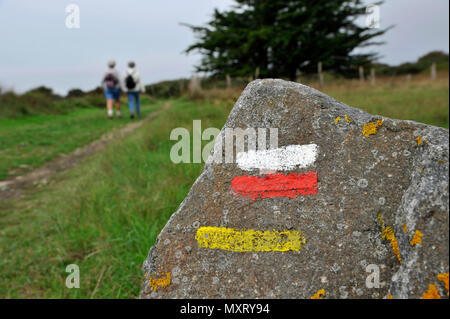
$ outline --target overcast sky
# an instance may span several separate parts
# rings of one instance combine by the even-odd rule
[[[229,0],[69,0],[0,0],[0,85],[21,92],[40,85],[52,87],[57,93],[66,93],[69,88],[91,89],[99,85],[107,60],[112,58],[117,61],[119,70],[124,72],[127,60],[135,60],[145,83],[190,76],[200,57],[194,54],[187,56],[182,52],[195,40],[190,29],[180,26],[180,22],[198,25],[203,24],[210,20],[214,8],[227,9],[234,3]],[[449,0],[388,0],[380,7],[381,28],[393,24],[397,26],[381,38],[386,44],[375,49],[382,55],[381,62],[392,64],[415,60],[420,56],[432,50],[449,51]],[[70,29],[66,27],[66,6],[71,3],[78,4],[80,11],[80,29]]]

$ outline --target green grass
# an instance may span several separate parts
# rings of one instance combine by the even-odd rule
[[[120,127],[130,122],[126,105],[122,106],[124,117],[120,119],[106,120],[106,109],[90,108],[75,109],[68,114],[60,115],[50,115],[28,116],[12,119],[0,119],[0,181],[8,176],[19,175],[52,159],[58,155],[67,153],[98,138],[104,133],[114,128]],[[144,116],[156,108],[145,98],[142,108],[142,115]]]
[[[93,297],[114,298],[137,297],[142,279],[141,266],[158,233],[186,195],[192,184],[203,168],[203,164],[173,164],[169,159],[170,150],[174,142],[169,140],[170,131],[176,127],[185,127],[192,130],[192,119],[201,119],[204,127],[222,127],[230,110],[223,105],[198,104],[182,100],[175,100],[171,108],[145,124],[131,136],[112,144],[104,151],[86,160],[74,169],[60,175],[55,185],[51,185],[25,200],[8,204],[8,208],[0,214],[0,274],[0,296],[9,298],[24,297],[39,297],[90,298],[102,273],[102,278]],[[65,266],[72,263],[80,265],[81,289],[69,289],[65,287]]]
[[[192,131],[192,119],[201,119],[203,129],[209,127],[222,127],[231,109],[230,97],[221,92],[211,94],[208,99],[191,102],[184,99],[172,100],[172,107],[145,124],[134,133],[121,140],[114,141],[103,151],[81,162],[77,167],[57,175],[56,181],[21,200],[0,204],[0,297],[15,298],[19,297],[106,298],[132,298],[138,295],[143,278],[141,267],[151,246],[170,216],[177,208],[202,170],[203,164],[173,164],[169,159],[170,150],[174,142],[169,140],[171,129],[178,127],[185,127]],[[324,92],[350,105],[362,108],[369,112],[401,119],[408,119],[448,127],[448,82],[429,87],[417,83],[413,89],[400,85],[384,85],[378,88],[363,87],[350,90],[342,87],[326,87]],[[65,266],[74,263],[80,266],[81,289],[69,289],[65,287]],[[153,107],[161,107],[162,101]]]

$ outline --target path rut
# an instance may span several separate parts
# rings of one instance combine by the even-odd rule
[[[57,173],[75,166],[82,160],[102,150],[114,139],[122,138],[131,133],[148,121],[153,119],[163,111],[171,107],[168,101],[163,108],[150,114],[141,120],[136,122],[131,122],[120,129],[105,133],[98,139],[84,146],[78,148],[68,154],[64,154],[23,175],[2,181],[0,181],[0,201],[13,198],[18,198],[22,196],[26,189],[39,183],[44,184],[48,183],[51,178]]]

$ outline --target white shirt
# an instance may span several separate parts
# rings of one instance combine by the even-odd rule
[[[128,69],[124,78],[124,82],[125,82],[127,76],[130,75],[132,76],[134,81],[136,84],[135,88],[130,90],[126,87],[126,83],[124,83],[124,89],[127,92],[135,92],[140,91],[143,93],[145,93],[145,88],[143,84],[142,83],[139,72],[134,68],[128,68]]]

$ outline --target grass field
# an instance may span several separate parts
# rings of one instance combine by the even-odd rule
[[[193,181],[202,170],[202,165],[176,165],[169,160],[169,153],[173,142],[168,139],[171,129],[177,126],[192,128],[192,119],[201,119],[203,125],[219,127],[223,125],[230,109],[222,105],[215,106],[176,100],[170,109],[164,112],[157,118],[145,124],[132,136],[116,142],[104,151],[90,158],[76,168],[59,176],[59,181],[25,200],[11,203],[0,215],[0,270],[2,274],[0,282],[0,296],[11,298],[20,297],[88,297],[120,298],[137,296],[142,278],[141,265],[161,228],[186,195]],[[65,289],[65,266],[72,263],[79,264],[81,275],[81,289]]]
[[[24,297],[101,298],[135,298],[138,294],[143,277],[141,266],[158,233],[186,195],[192,184],[202,170],[203,164],[173,164],[168,157],[174,141],[169,140],[170,131],[176,127],[185,127],[192,131],[192,119],[202,119],[202,127],[222,127],[233,105],[232,101],[240,94],[239,90],[206,92],[203,99],[192,101],[185,98],[170,100],[171,107],[124,139],[115,141],[103,151],[85,160],[75,168],[59,174],[53,182],[17,201],[0,204],[0,245],[0,296],[8,298]],[[411,119],[448,128],[448,77],[431,84],[418,81],[411,83],[384,83],[378,87],[329,85],[323,91],[350,105],[359,107],[369,112],[402,119]],[[66,289],[65,284],[66,275],[65,266],[74,263],[80,266],[81,289]],[[165,101],[158,101],[153,107],[160,108]]]

